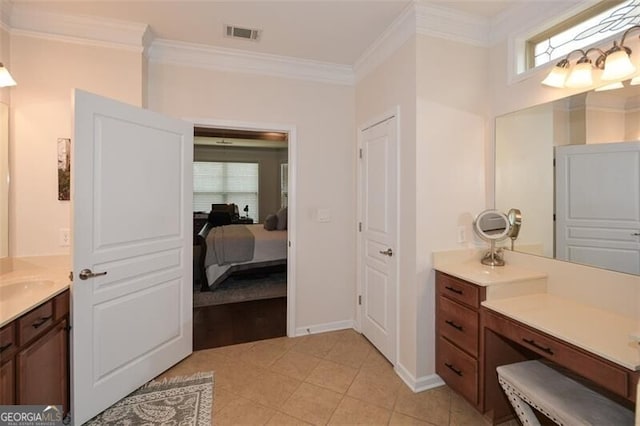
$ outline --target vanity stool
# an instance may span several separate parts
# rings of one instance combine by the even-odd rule
[[[634,413],[628,409],[577,382],[536,360],[531,360],[497,367],[498,379],[517,415],[523,425],[540,425],[531,407],[535,408],[558,425],[614,425],[618,426],[629,425],[634,426]]]

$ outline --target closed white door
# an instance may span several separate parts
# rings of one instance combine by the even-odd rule
[[[393,117],[361,131],[361,156],[360,179],[361,202],[360,265],[361,310],[360,315],[362,332],[389,361],[395,365],[396,359],[397,333],[396,329],[397,281],[397,208],[398,204],[397,181],[397,117]]]
[[[192,172],[193,128],[191,124],[88,93],[76,90],[74,94],[74,136],[72,140],[73,264],[72,302],[72,421],[80,425],[188,355],[192,352]]]
[[[564,146],[556,148],[556,258],[627,273],[640,274],[640,142]]]

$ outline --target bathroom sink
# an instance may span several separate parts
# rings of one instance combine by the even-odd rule
[[[54,281],[48,280],[33,279],[29,280],[20,281],[8,284],[0,284],[0,301],[8,301],[15,298],[26,298],[40,294],[53,288],[55,284]]]

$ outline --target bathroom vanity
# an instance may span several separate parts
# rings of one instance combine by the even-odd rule
[[[630,337],[640,324],[638,318],[610,309],[576,301],[557,291],[546,275],[517,265],[494,267],[481,265],[477,258],[457,262],[439,260],[436,255],[435,263],[436,275],[436,372],[450,387],[466,399],[493,423],[504,421],[511,416],[510,406],[497,380],[496,367],[530,359],[543,358],[567,373],[587,381],[599,391],[631,408],[635,402],[640,370],[640,346]],[[631,289],[627,297],[636,298],[638,293]]]
[[[70,293],[66,279],[49,275],[41,269],[27,269],[0,274],[0,405],[62,405],[64,414],[69,412],[69,317]]]

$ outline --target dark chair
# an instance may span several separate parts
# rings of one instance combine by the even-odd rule
[[[212,210],[209,214],[207,222],[213,227],[215,227],[232,224],[232,216],[229,212],[225,211],[220,211]]]

